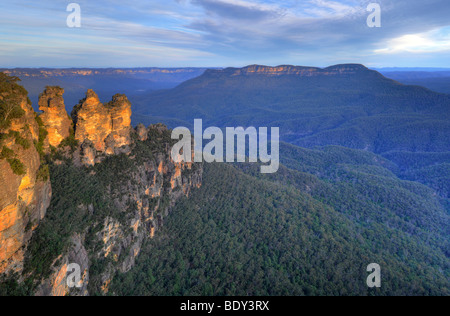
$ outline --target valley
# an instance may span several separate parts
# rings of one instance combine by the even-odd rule
[[[350,64],[324,68],[284,66],[277,67],[253,66],[184,73],[177,79],[160,79],[167,85],[165,90],[137,93],[128,76],[138,76],[134,70],[122,76],[108,70],[98,75],[115,77],[115,83],[106,89],[110,103],[92,89],[81,86],[73,90],[81,101],[67,101],[65,87],[70,91],[79,76],[93,77],[96,70],[37,73],[39,81],[76,76],[61,87],[48,87],[39,92],[38,105],[40,112],[16,79],[2,76],[2,110],[11,112],[1,126],[1,182],[8,194],[0,195],[2,222],[0,237],[2,248],[0,295],[191,295],[268,295],[273,296],[310,295],[412,295],[450,295],[450,203],[449,199],[450,129],[450,96],[419,87],[401,84],[361,65]],[[263,126],[280,128],[280,164],[277,173],[261,174],[260,163],[180,163],[172,159],[171,150],[176,143],[167,127],[192,126],[193,120],[201,118],[205,126],[218,126],[217,131],[233,126]],[[383,277],[383,287],[371,289],[366,286],[366,266],[374,261],[381,265]],[[76,262],[83,273],[81,288],[69,288],[63,281],[69,265]],[[129,82],[131,91],[124,86],[111,93],[122,82]],[[129,98],[122,94],[124,90],[133,92]],[[13,207],[17,216],[9,216]]]

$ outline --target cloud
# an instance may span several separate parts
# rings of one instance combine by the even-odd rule
[[[426,53],[450,51],[450,28],[442,28],[442,29],[430,31],[425,33],[404,35],[400,37],[388,41],[386,48],[379,49],[375,50],[375,53],[384,54],[413,53],[419,53],[421,54]]]
[[[37,2],[29,0],[0,2],[0,66],[14,66],[39,62],[38,55],[43,62],[35,66],[53,66],[56,54],[63,54],[64,66],[79,66],[89,60],[89,64],[125,66],[129,65],[158,66],[239,66],[247,63],[292,64],[326,66],[333,63],[358,62],[382,66],[389,63],[407,62],[416,67],[422,61],[450,67],[449,58],[443,58],[443,53],[448,51],[448,33],[445,28],[450,26],[450,2],[446,0],[289,0],[172,0],[158,1],[136,0],[130,3],[119,0],[77,0],[82,9],[82,29],[70,29],[65,26],[67,1],[43,0]],[[376,30],[366,26],[367,5],[373,1],[381,3],[382,13],[382,27]],[[397,57],[403,53],[403,59]]]
[[[339,2],[334,1],[318,0],[308,1],[311,3],[311,7],[305,9],[305,12],[313,16],[322,18],[327,17],[334,17],[332,18],[341,17],[347,15],[354,14],[357,10],[354,3],[351,5]]]
[[[279,7],[262,3],[239,0],[192,0],[191,3],[203,7],[209,14],[213,14],[222,17],[229,18],[235,20],[261,20],[275,17],[282,13]]]

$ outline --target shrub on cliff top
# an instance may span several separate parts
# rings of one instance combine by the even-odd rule
[[[45,154],[44,151],[44,142],[47,136],[48,136],[48,132],[43,122],[41,117],[39,117],[36,113],[36,115],[35,119],[39,127],[39,139],[36,143],[35,141],[35,147],[38,152],[40,155],[41,159],[43,158]]]
[[[14,157],[14,151],[5,146],[4,145],[0,154],[0,159],[10,159]]]
[[[0,144],[3,143],[4,140],[7,139],[8,135],[5,133],[0,133]]]
[[[24,164],[19,160],[15,158],[11,159],[7,159],[8,163],[10,164],[11,168],[16,175],[22,176],[26,174],[26,168]]]
[[[19,132],[14,131],[10,131],[9,136],[14,137],[14,139],[16,144],[21,146],[25,150],[30,148],[31,144],[29,143],[31,142],[24,138],[23,138]]]
[[[70,147],[73,153],[79,145],[79,141],[77,139],[76,141],[74,130],[72,126],[70,129],[70,136],[63,140],[59,146],[61,148]]]
[[[41,165],[40,169],[38,171],[36,178],[37,181],[47,182],[50,176],[49,165]]]
[[[25,113],[24,111],[20,106],[20,99],[27,95],[27,91],[21,86],[16,83],[21,80],[18,78],[9,76],[3,73],[0,73],[0,129],[5,129],[10,127],[12,118],[13,119],[21,118]]]

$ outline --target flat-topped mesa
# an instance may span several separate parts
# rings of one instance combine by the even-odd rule
[[[128,152],[130,148],[126,148],[131,144],[131,104],[125,95],[118,94],[113,97],[112,101],[106,104],[101,103],[96,93],[92,90],[88,90],[85,98],[73,109],[72,116],[74,122],[75,138],[79,143],[83,145],[84,151],[92,153],[94,151],[98,154],[102,154],[111,155],[122,152]],[[84,164],[92,165],[96,162],[92,159],[88,159]],[[88,147],[93,149],[89,151]]]
[[[242,68],[228,68],[221,70],[208,70],[205,74],[214,75],[223,74],[232,76],[249,75],[283,76],[289,75],[307,77],[325,76],[344,75],[352,75],[365,72],[370,72],[370,70],[363,65],[355,64],[344,64],[342,65],[337,65],[325,68],[307,67],[288,65],[283,65],[274,67],[259,65],[253,65]]]
[[[59,87],[46,87],[43,93],[40,94],[39,99],[39,110],[43,112],[40,117],[48,133],[47,139],[45,141],[44,146],[48,148],[48,146],[58,147],[64,139],[70,136],[70,129],[72,125],[72,122],[66,111],[63,97],[64,89]]]

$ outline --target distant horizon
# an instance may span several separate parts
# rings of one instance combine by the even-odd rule
[[[364,66],[372,70],[381,70],[386,71],[390,70],[395,71],[450,71],[450,67],[419,67],[415,66],[407,67],[370,67],[364,64],[358,63],[348,63],[334,64],[326,66],[321,66],[294,64],[280,64],[276,65],[264,64],[258,64],[250,64],[243,66],[191,66],[170,67],[150,66],[124,67],[113,66],[115,67],[48,67],[44,66],[30,67],[6,67],[0,66],[0,70],[46,70],[44,69],[53,70],[68,70],[72,69],[76,70],[80,69],[97,70],[118,69],[116,70],[131,69],[200,69],[219,69],[235,68],[239,69],[244,68],[255,65],[259,66],[274,67],[286,66],[301,67],[307,67],[324,69],[330,67],[340,65],[344,65],[359,64]]]

